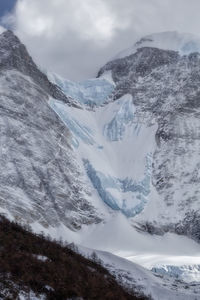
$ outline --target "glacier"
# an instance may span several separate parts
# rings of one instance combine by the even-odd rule
[[[81,126],[81,125],[78,120],[77,120],[65,111],[64,112],[63,107],[64,106],[60,105],[60,101],[55,101],[54,99],[50,99],[49,102],[50,107],[57,113],[64,123],[74,136],[73,140],[72,138],[72,142],[75,147],[78,147],[79,143],[78,139],[74,137],[76,137],[77,137],[83,141],[85,143],[93,145],[95,142],[93,139],[92,135],[92,131],[89,127],[83,126]]]
[[[126,96],[121,98],[119,102],[121,104],[119,109],[116,113],[111,121],[107,124],[105,124],[104,129],[104,133],[110,141],[116,141],[123,140],[127,126],[127,125],[131,126],[133,125],[134,117],[134,106],[131,97],[127,97],[127,94]],[[137,129],[137,125],[132,129]]]
[[[151,161],[151,156],[149,155],[146,160],[147,160],[147,170],[144,172],[146,173],[144,179],[140,182],[133,182],[133,180],[128,178],[121,180],[117,178],[110,177],[110,176],[106,177],[102,172],[96,172],[88,160],[84,160],[84,165],[86,169],[87,174],[97,191],[103,201],[114,210],[119,210],[123,213],[128,217],[133,217],[141,212],[144,208],[144,207],[148,200],[147,197],[150,192],[150,179]]]
[[[114,209],[120,210],[128,217],[133,217],[141,212],[144,208],[144,207],[148,200],[148,196],[150,192],[151,165],[152,159],[151,155],[148,155],[146,159],[147,163],[145,172],[144,176],[145,176],[143,180],[139,181],[134,181],[129,178],[121,179],[110,177],[106,177],[103,173],[99,173],[94,170],[88,161],[85,162],[85,164],[88,176],[104,202]],[[96,184],[98,180],[99,184]]]
[[[135,109],[131,95],[126,95],[116,101],[109,103],[105,106],[88,109],[84,107],[76,109],[63,104],[53,99],[49,99],[49,104],[52,108],[59,116],[70,130],[72,135],[71,140],[80,162],[92,184],[101,199],[110,207],[115,210],[118,210],[128,217],[133,217],[141,212],[144,208],[148,200],[149,195],[151,191],[151,171],[153,147],[151,144],[144,150],[143,165],[143,170],[139,176],[134,175],[138,173],[136,160],[130,175],[121,170],[126,169],[130,166],[132,153],[127,154],[127,161],[117,158],[121,156],[111,158],[112,153],[116,147],[122,154],[125,148],[129,149],[140,137],[140,133],[143,141],[143,132],[150,131],[152,132],[152,128],[143,128],[143,124],[139,121],[135,115]],[[105,172],[105,164],[107,164],[107,172]],[[65,90],[66,96],[69,93]],[[93,97],[92,93],[89,97]],[[93,81],[95,86],[96,81]],[[123,139],[123,146],[121,143]]]
[[[90,79],[80,82],[75,82],[65,79],[58,75],[54,73],[47,72],[47,75],[50,81],[51,81],[60,87],[65,94],[70,97],[74,99],[75,99],[81,103],[89,106],[93,106],[95,105],[99,106],[106,102],[114,90],[115,86],[114,82],[108,79],[108,77],[102,78],[98,78]]]
[[[151,271],[157,274],[159,274],[163,276],[170,276],[170,277],[190,283],[191,282],[200,282],[200,265],[183,265],[179,266],[175,265],[159,265],[161,266],[156,266],[151,269]]]

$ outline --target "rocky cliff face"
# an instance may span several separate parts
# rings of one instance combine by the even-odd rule
[[[110,71],[116,87],[111,99],[115,100],[126,94],[131,94],[133,98],[133,102],[136,108],[136,113],[138,118],[150,126],[155,122],[158,126],[155,136],[156,146],[153,156],[153,162],[152,183],[156,190],[158,199],[157,208],[159,212],[158,215],[153,217],[146,228],[152,232],[167,231],[174,231],[187,234],[200,241],[200,229],[199,225],[200,211],[200,175],[199,171],[200,161],[200,119],[200,53],[192,53],[182,56],[177,52],[148,47],[142,47],[129,56],[112,61],[105,65],[100,71],[98,76]],[[142,214],[138,217],[139,223],[142,218]]]
[[[0,180],[0,212],[20,222],[33,224],[37,223],[45,227],[52,227],[64,225],[73,230],[80,228],[82,224],[98,223],[100,220],[95,209],[88,200],[90,197],[88,188],[84,186],[80,169],[75,160],[73,151],[70,146],[70,132],[50,107],[48,101],[50,97],[58,98],[66,103],[70,101],[58,87],[51,83],[43,73],[41,73],[28,54],[25,47],[12,32],[6,31],[0,37],[0,163],[1,167]]]

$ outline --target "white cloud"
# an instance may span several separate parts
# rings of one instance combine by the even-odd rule
[[[33,57],[40,65],[50,69],[72,79],[80,79],[95,75],[99,67],[121,50],[130,46],[141,36],[155,32],[174,30],[199,34],[200,18],[199,20],[200,0],[88,0],[18,0],[14,14],[4,17],[4,23],[8,23],[14,28],[17,34],[27,46]]]
[[[24,34],[40,36],[44,34],[50,36],[57,34],[64,34],[64,32],[73,31],[79,35],[81,39],[92,40],[99,41],[97,40],[112,38],[116,30],[119,26],[115,19],[115,15],[105,1],[99,0],[46,0],[41,1],[39,0],[19,0],[16,6],[15,13],[15,23],[16,29],[23,32]]]
[[[0,34],[2,34],[6,29],[4,27],[0,26]]]

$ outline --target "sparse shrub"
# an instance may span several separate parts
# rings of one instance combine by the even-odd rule
[[[85,299],[106,299],[118,299],[122,300],[129,299],[137,299],[139,298],[126,291],[122,287],[118,285],[113,276],[107,270],[102,267],[100,259],[94,251],[89,260],[79,254],[76,245],[72,244],[63,246],[63,244],[44,238],[44,234],[36,235],[14,222],[10,222],[3,217],[0,217],[0,275],[0,297],[2,292],[7,293],[7,299],[18,299],[18,293],[21,291],[28,293],[32,291],[37,295],[46,295],[47,300]],[[44,256],[45,260],[39,259],[39,256]]]

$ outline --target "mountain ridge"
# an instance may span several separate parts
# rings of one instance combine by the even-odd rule
[[[135,53],[139,48],[146,47],[156,48],[164,50],[170,50],[174,51],[179,52],[180,55],[187,55],[193,52],[200,52],[200,37],[189,33],[180,32],[176,31],[164,31],[166,32],[161,32],[150,34],[141,38],[131,47],[127,49],[122,51],[115,57],[112,59],[122,58],[126,56],[130,56],[130,55]]]
[[[21,43],[17,36],[15,36],[11,30],[7,30],[1,34],[0,45],[1,53],[0,70],[16,69],[25,75],[30,76],[36,84],[40,86],[50,95],[54,98],[64,102],[70,104],[70,100],[65,96],[61,89],[57,86],[48,81],[48,79],[46,75],[42,73],[33,61],[31,57],[28,53],[25,46]]]
[[[0,37],[1,50],[5,55],[1,55],[0,68],[0,82],[1,90],[0,94],[1,104],[0,118],[1,126],[1,153],[0,157],[2,170],[0,181],[1,181],[1,198],[0,200],[1,212],[6,214],[13,219],[23,222],[33,223],[39,220],[39,224],[43,224],[44,227],[60,225],[60,218],[73,229],[79,227],[81,223],[80,219],[85,219],[84,223],[93,220],[97,222],[101,219],[95,214],[95,210],[92,205],[85,199],[89,198],[87,188],[82,187],[80,171],[73,157],[73,152],[70,145],[70,132],[50,107],[48,101],[54,94],[58,92],[57,97],[61,94],[59,102],[65,103],[68,98],[61,92],[60,88],[48,81],[46,75],[42,74],[27,53],[26,49],[16,37],[10,31],[6,31]],[[70,172],[76,179],[74,183],[70,181]],[[73,203],[72,198],[76,196],[76,207]],[[80,211],[77,219],[75,211]],[[85,207],[86,211],[79,207]],[[69,218],[74,221],[68,222]],[[71,101],[69,105],[74,105]],[[35,77],[39,76],[36,81]],[[89,215],[92,210],[93,214]]]

